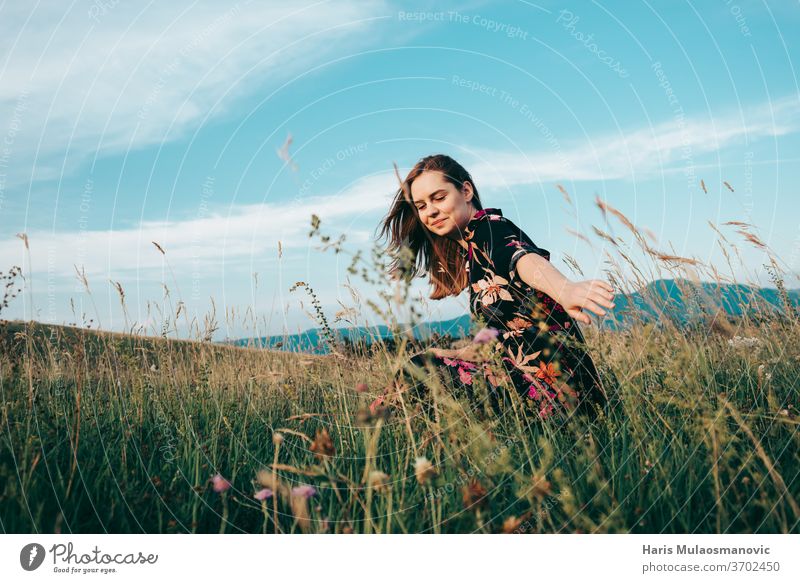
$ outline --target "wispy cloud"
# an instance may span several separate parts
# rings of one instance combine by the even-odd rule
[[[85,266],[87,274],[111,275],[126,270],[144,271],[162,268],[161,258],[150,243],[154,240],[166,248],[172,265],[179,270],[200,270],[225,263],[230,266],[260,261],[276,254],[278,240],[286,250],[308,245],[309,218],[314,212],[341,232],[348,232],[351,241],[365,243],[370,240],[379,219],[387,210],[397,183],[393,172],[388,171],[361,179],[345,190],[309,199],[299,199],[289,202],[238,205],[199,216],[163,221],[144,221],[134,228],[112,231],[58,232],[29,232],[32,248],[32,269],[72,277],[75,264]],[[641,179],[682,168],[687,162],[687,152],[693,165],[700,156],[710,154],[744,141],[790,133],[799,130],[800,103],[787,99],[752,109],[744,116],[719,117],[712,122],[687,119],[680,124],[666,123],[650,128],[637,129],[622,135],[600,137],[586,144],[554,152],[517,154],[473,149],[476,158],[462,161],[471,171],[480,187],[500,189],[543,181],[580,180]],[[22,251],[18,240],[10,236],[0,243],[0,256],[6,261],[21,261]]]
[[[141,4],[124,2],[65,3],[54,0],[28,4],[5,3],[0,12],[0,129],[15,124],[11,154],[17,174],[9,181],[51,177],[88,155],[150,145],[177,139],[209,118],[226,113],[238,99],[267,84],[276,86],[340,51],[351,49],[357,44],[374,42],[377,33],[376,20],[388,12],[382,2],[362,3],[358,1],[302,3],[240,1],[234,4],[211,2]]]
[[[545,151],[517,152],[474,150],[479,161],[473,166],[472,174],[485,186],[502,187],[560,180],[591,180],[642,179],[693,167],[702,156],[721,151],[729,147],[766,138],[794,133],[800,130],[800,100],[795,96],[709,119],[691,118],[678,118],[652,126],[616,134],[587,137],[583,143],[562,143],[551,138],[551,148]]]
[[[346,231],[349,241],[360,245],[371,239],[375,229],[365,229],[365,225],[377,226],[373,216],[387,211],[396,183],[394,175],[388,172],[361,179],[344,191],[325,196],[287,202],[240,205],[230,208],[225,215],[216,210],[194,218],[165,221],[146,221],[131,229],[103,231],[95,230],[65,232],[35,231],[29,233],[31,260],[30,269],[35,273],[46,272],[54,277],[75,278],[75,265],[84,268],[87,276],[117,277],[135,271],[141,273],[163,269],[163,258],[151,242],[155,241],[165,249],[171,266],[178,272],[207,271],[211,268],[225,264],[234,267],[243,264],[259,264],[277,257],[278,240],[285,252],[310,245],[309,235],[311,214],[317,214],[323,220],[323,230],[333,235]],[[0,242],[0,256],[5,264],[20,264],[25,260],[24,247],[19,239],[10,235]],[[362,220],[369,215],[370,221]]]

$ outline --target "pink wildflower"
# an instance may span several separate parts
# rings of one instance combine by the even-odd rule
[[[226,491],[231,487],[231,483],[223,477],[219,473],[214,476],[211,479],[213,486],[213,490],[218,493],[221,493]]]
[[[292,488],[292,495],[295,496],[302,497],[307,499],[315,495],[316,495],[317,491],[315,487],[306,484],[302,484],[302,485]]]
[[[257,492],[254,496],[255,500],[263,501],[273,496],[273,491],[268,488],[263,488]]]
[[[499,333],[498,330],[490,327],[486,327],[477,332],[473,338],[473,342],[479,344],[484,344],[492,341],[496,339]]]

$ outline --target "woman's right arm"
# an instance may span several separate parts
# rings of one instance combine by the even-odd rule
[[[463,360],[473,362],[482,362],[486,360],[478,353],[476,345],[472,344],[459,349],[451,349],[431,348],[427,351],[434,356],[442,358],[447,358]]]
[[[602,317],[605,313],[601,306],[609,309],[614,307],[613,298],[613,289],[607,282],[600,280],[589,280],[577,282],[572,282],[557,270],[548,259],[534,253],[527,253],[517,263],[516,270],[522,280],[533,288],[542,291],[563,307],[570,316],[579,321],[590,324],[592,319],[582,310],[587,309]]]

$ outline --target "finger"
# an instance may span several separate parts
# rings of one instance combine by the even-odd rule
[[[606,282],[602,280],[591,280],[592,285],[596,285],[613,294],[614,291],[612,286]]]
[[[580,310],[576,309],[570,309],[566,311],[572,318],[578,321],[582,322],[586,324],[591,324],[591,320],[589,316]]]
[[[615,303],[606,298],[605,296],[595,291],[592,295],[588,296],[598,304],[602,306],[610,309],[614,307]]]
[[[607,313],[602,308],[598,304],[591,300],[588,300],[584,303],[583,307],[598,315],[603,316]]]

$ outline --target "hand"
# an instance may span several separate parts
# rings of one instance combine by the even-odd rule
[[[607,313],[603,308],[613,308],[613,289],[607,282],[600,280],[589,280],[578,282],[569,282],[562,288],[562,292],[557,300],[568,314],[576,320],[591,325],[591,317],[583,310],[587,310],[603,317]]]

